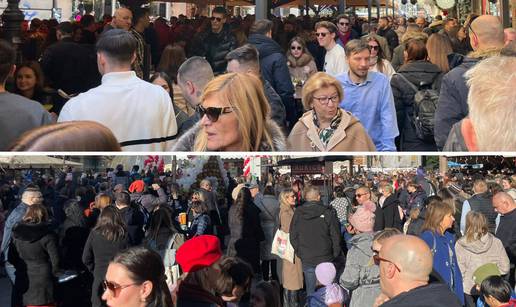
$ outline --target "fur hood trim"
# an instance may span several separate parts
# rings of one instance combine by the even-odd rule
[[[289,51],[289,53],[287,59],[288,59],[288,63],[289,67],[294,68],[299,67],[303,67],[309,64],[313,59],[313,58],[310,54],[306,53],[306,52],[302,54],[300,58],[297,59],[292,56]]]
[[[493,56],[499,55],[501,51],[502,48],[501,47],[499,48],[490,48],[482,50],[473,51],[468,54],[467,57],[480,59],[487,58]]]

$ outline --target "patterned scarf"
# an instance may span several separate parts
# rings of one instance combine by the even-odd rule
[[[314,123],[317,128],[320,140],[325,145],[323,146],[327,146],[328,143],[335,131],[338,127],[340,123],[342,118],[342,114],[340,109],[338,109],[337,113],[332,119],[329,127],[322,129],[321,129],[319,125],[319,121],[316,113],[314,109],[312,112],[313,118]]]

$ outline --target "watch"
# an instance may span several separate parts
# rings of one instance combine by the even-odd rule
[[[456,3],[455,0],[435,0],[436,5],[441,9],[446,10],[450,9],[454,7]]]

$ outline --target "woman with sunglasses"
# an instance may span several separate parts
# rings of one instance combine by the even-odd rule
[[[143,247],[134,247],[118,254],[109,264],[103,283],[104,292],[101,298],[111,307],[173,307],[171,294],[166,283],[165,269],[160,255],[153,251]]]
[[[433,271],[439,274],[442,281],[448,285],[452,292],[454,292],[464,306],[465,300],[463,289],[463,281],[462,276],[456,255],[455,246],[455,235],[448,231],[453,227],[455,210],[452,205],[442,202],[435,202],[428,206],[420,238],[424,240],[431,250],[433,257]]]
[[[303,105],[307,111],[303,115],[295,125],[292,130],[288,138],[288,150],[294,151],[374,151],[375,147],[371,139],[368,135],[363,126],[356,117],[340,108],[339,104],[344,97],[343,89],[339,81],[333,77],[323,72],[318,72],[311,77],[306,83],[303,89],[302,96]]]
[[[96,225],[90,233],[86,242],[82,257],[83,262],[88,269],[94,276],[92,287],[91,299],[93,307],[97,307],[102,306],[101,297],[101,285],[106,273],[110,260],[120,251],[128,247],[129,245],[127,228],[124,221],[117,208],[113,206],[109,206],[102,210]]]
[[[373,256],[373,238],[374,234],[373,229],[375,222],[375,211],[378,210],[373,202],[367,202],[358,207],[356,211],[349,216],[349,222],[353,228],[354,235],[351,239],[351,247],[347,255],[345,268],[340,278],[340,285],[352,293],[349,307],[373,306],[375,299],[381,292],[379,281],[379,267],[371,265],[371,260]]]
[[[270,110],[268,102],[263,90],[263,85],[258,78],[249,74],[235,73],[229,73],[217,77],[208,83],[203,93],[199,107],[201,118],[200,122],[185,133],[177,142],[171,151],[286,151],[285,137],[279,126],[270,119]]]
[[[390,79],[396,72],[390,62],[386,59],[381,45],[380,44],[378,39],[373,35],[369,35],[362,38],[368,45],[370,52],[370,56],[369,71],[378,72],[382,73]]]
[[[296,90],[295,95],[296,98],[301,98],[301,93],[303,85],[308,78],[312,75],[317,72],[316,64],[312,56],[307,49],[305,41],[301,37],[297,36],[290,41],[289,46],[289,50],[287,53],[287,64],[289,68],[290,75]]]
[[[299,300],[299,292],[303,287],[303,273],[301,261],[295,254],[293,263],[283,259],[281,267],[281,275],[282,285],[285,290],[283,297],[283,306],[298,306]],[[295,211],[296,199],[295,193],[290,187],[281,191],[279,197],[280,208],[279,215],[279,228],[286,233],[289,233],[290,229],[290,225]]]

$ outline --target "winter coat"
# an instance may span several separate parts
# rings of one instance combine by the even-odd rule
[[[298,290],[303,288],[303,275],[302,264],[300,259],[295,252],[294,263],[292,263],[286,260],[282,260],[282,271],[281,276],[282,284],[285,289],[292,290]],[[279,226],[282,231],[289,233],[292,219],[294,215],[294,208],[285,204],[280,205],[279,220]]]
[[[164,190],[164,189],[161,188],[157,190],[158,197],[152,194],[148,193],[145,194],[141,193],[134,193],[130,194],[131,198],[131,202],[141,204],[149,213],[153,212],[156,207],[160,205],[163,205],[167,203],[167,195]]]
[[[500,221],[496,230],[496,237],[500,239],[503,244],[510,259],[512,264],[516,262],[516,209],[510,212],[500,216]]]
[[[70,270],[84,270],[84,265],[82,262],[82,255],[85,244],[89,234],[90,230],[86,225],[86,221],[82,209],[77,201],[74,200],[65,208],[66,218],[62,226],[59,237],[61,257],[61,267]]]
[[[176,307],[221,307],[225,306],[225,302],[221,298],[210,293],[199,286],[182,282],[179,286],[177,293],[177,300]]]
[[[309,77],[317,72],[317,67],[315,62],[312,56],[308,53],[304,53],[298,58],[294,58],[290,52],[288,52],[287,63],[291,79],[296,79],[302,81],[303,85],[309,78]],[[295,97],[299,99],[302,94],[302,85],[298,84],[294,84],[295,88]]]
[[[127,227],[128,235],[131,246],[135,246],[140,244],[144,237],[144,231],[143,229],[145,220],[143,214],[137,207],[133,206],[126,206],[126,207],[119,209],[119,211],[125,222]]]
[[[8,216],[5,222],[4,230],[2,240],[2,244],[0,250],[0,256],[3,252],[4,259],[0,259],[1,260],[7,259],[9,246],[12,236],[12,231],[15,226],[20,222],[28,209],[28,205],[20,201],[20,204],[16,206]]]
[[[262,80],[264,87],[264,92],[270,107],[270,112],[269,117],[275,122],[282,128],[286,128],[286,111],[280,96],[278,94],[267,80]]]
[[[383,205],[381,209],[383,212],[384,224],[384,228],[395,228],[401,231],[402,229],[402,221],[400,217],[400,212],[399,207],[400,203],[397,198],[394,194],[392,194],[384,200]]]
[[[458,264],[455,249],[455,239],[454,235],[447,231],[442,235],[436,234],[426,229],[420,236],[426,243],[432,251],[433,257],[433,270],[438,273],[442,279],[455,294],[458,297],[462,304],[464,304],[464,296],[462,275]]]
[[[205,213],[206,214],[200,214],[194,217],[189,229],[188,232],[189,237],[192,237],[207,234],[212,234],[212,230],[213,226],[209,215]]]
[[[266,129],[269,133],[272,139],[273,147],[270,147],[265,140],[260,140],[260,146],[258,151],[287,151],[286,140],[283,132],[279,126],[275,122],[271,120],[267,120],[265,124],[266,125]],[[171,151],[190,152],[194,151],[194,145],[196,136],[201,132],[202,127],[200,124],[196,124],[196,125],[186,132],[176,143],[173,147]]]
[[[433,283],[412,289],[406,292],[403,292],[392,298],[388,301],[379,306],[381,307],[415,307],[413,306],[422,307],[461,307],[463,305],[449,289],[447,286],[441,283]]]
[[[406,32],[401,38],[401,43],[395,49],[394,47],[393,55],[391,63],[393,67],[396,71],[404,64],[404,55],[405,45],[409,40],[414,39],[427,40],[429,35],[425,34],[427,33],[410,31],[411,32]]]
[[[470,151],[466,145],[464,137],[462,133],[462,124],[464,120],[464,119],[459,121],[453,125],[446,141],[443,151],[450,152],[465,152]]]
[[[399,45],[399,41],[397,33],[390,27],[389,27],[385,29],[378,29],[376,34],[383,37],[387,40],[388,46],[390,50],[390,54],[392,54],[393,50]]]
[[[114,242],[108,240],[95,230],[90,232],[87,240],[82,257],[83,262],[91,273],[93,273],[94,278],[91,297],[93,307],[101,306],[101,283],[105,276],[110,260],[120,251],[126,249],[129,245],[129,241],[128,236],[122,239]]]
[[[255,204],[261,210],[260,217],[261,225],[265,236],[265,240],[261,242],[260,249],[260,260],[272,260],[276,259],[271,253],[272,244],[277,227],[276,220],[279,213],[279,205],[278,201],[276,197],[272,195],[264,195],[261,199],[261,201],[257,201],[255,197]]]
[[[59,260],[56,235],[52,232],[50,227],[47,223],[33,224],[29,224],[21,223],[13,228],[13,240],[9,249],[8,261],[14,265],[16,271],[15,288],[18,292],[23,294],[23,303],[25,306],[30,305],[46,305],[55,302],[54,295],[54,286],[55,276],[59,269]]]
[[[410,213],[410,210],[414,208],[422,208],[427,197],[425,191],[422,189],[418,189],[414,192],[409,194],[409,196],[407,202],[408,207],[406,213]]]
[[[434,137],[438,148],[443,149],[450,131],[453,125],[467,116],[469,111],[467,103],[467,96],[469,92],[464,75],[467,71],[484,58],[498,54],[500,49],[490,49],[488,50],[472,52],[465,58],[461,64],[453,69],[445,75],[442,80],[441,87],[437,109],[435,115],[435,124]]]
[[[401,132],[401,141],[400,146],[402,151],[437,151],[435,142],[426,142],[417,137],[413,121],[414,107],[414,97],[416,93],[407,82],[398,75],[394,75],[391,80],[391,84],[398,120],[398,126]],[[442,76],[441,72],[438,66],[427,61],[414,61],[406,64],[400,67],[397,74],[401,74],[415,86],[419,87],[420,83],[433,84],[437,90],[440,88],[440,80]]]
[[[295,125],[288,137],[288,150],[291,151],[375,151],[376,147],[367,133],[365,129],[358,119],[350,113],[346,111],[341,111],[342,117],[341,122],[332,136],[326,147],[319,138],[318,129],[314,123],[312,110],[303,113],[303,115]]]
[[[354,307],[369,307],[373,305],[376,298],[381,292],[380,286],[379,267],[372,262],[372,255],[373,257],[372,246],[374,233],[361,233],[353,236],[350,242],[351,248],[348,252],[346,259],[346,263],[344,271],[340,277],[340,285],[351,292],[351,301],[349,306]]]
[[[341,254],[341,240],[339,223],[333,209],[325,206],[318,202],[307,201],[295,210],[290,229],[290,238],[292,246],[301,259],[304,265],[314,267],[320,263],[332,261]]]
[[[489,232],[477,240],[470,242],[468,242],[465,236],[458,240],[455,246],[459,267],[463,277],[464,293],[469,294],[472,288],[475,284],[473,280],[473,274],[476,269],[481,266],[488,263],[495,263],[498,267],[502,275],[508,274],[510,266],[509,259],[501,241]]]
[[[217,33],[212,32],[211,29],[202,35],[201,34],[199,41],[201,45],[196,48],[197,55],[205,57],[210,64],[215,75],[223,74],[226,70],[227,62],[225,58],[228,53],[237,47],[236,39],[230,30],[228,25],[225,25],[221,32]]]
[[[280,46],[273,40],[265,35],[257,34],[251,34],[248,39],[248,43],[252,44],[258,49],[261,74],[263,78],[269,82],[281,98],[286,110],[287,120],[291,122],[291,117],[295,111],[294,96],[294,87],[291,81],[290,75],[287,64],[287,60]]]

